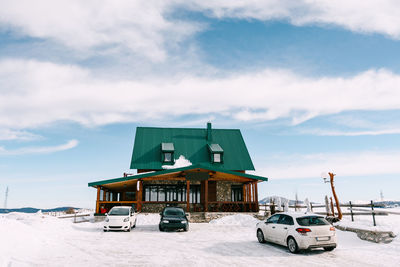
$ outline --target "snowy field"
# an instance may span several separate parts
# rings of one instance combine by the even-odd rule
[[[259,244],[255,235],[255,225],[257,220],[247,215],[236,215],[227,217],[205,224],[191,224],[189,232],[158,232],[158,225],[159,216],[154,214],[150,215],[139,215],[137,226],[131,233],[119,232],[102,232],[102,223],[85,223],[73,224],[71,219],[60,219],[40,214],[11,213],[0,216],[0,266],[229,266],[382,266],[399,266],[400,258],[400,242],[398,236],[391,244],[375,244],[358,239],[354,233],[338,231],[338,248],[330,253],[320,250],[305,252],[295,255],[290,254],[285,247],[269,244]],[[400,224],[398,215],[384,218],[389,222],[389,217],[398,221],[393,223],[398,229]],[[377,217],[378,222],[383,217]],[[387,228],[392,224],[386,223]],[[346,218],[344,223],[349,223]]]

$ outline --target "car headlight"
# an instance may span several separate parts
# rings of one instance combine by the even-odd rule
[[[126,218],[122,221],[127,222],[129,221],[129,217]]]
[[[107,217],[105,220],[105,222],[109,222],[109,218]]]
[[[167,220],[162,220],[163,223],[169,223],[169,221]]]
[[[182,224],[186,224],[187,221],[186,220],[182,220],[181,222]]]

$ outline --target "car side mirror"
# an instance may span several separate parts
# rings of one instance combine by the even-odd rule
[[[162,215],[162,212],[160,212],[159,215]]]

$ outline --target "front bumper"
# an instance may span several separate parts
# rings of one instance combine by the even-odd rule
[[[115,223],[109,222],[104,224],[103,229],[107,231],[126,231],[130,229],[130,222],[119,223]]]
[[[168,223],[160,222],[160,224],[159,224],[161,228],[166,229],[183,229],[187,227],[188,223],[184,223],[178,222],[179,223],[172,222]]]

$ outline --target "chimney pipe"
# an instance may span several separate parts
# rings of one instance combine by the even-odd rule
[[[208,122],[207,125],[207,141],[212,141],[212,134],[211,132],[212,126],[211,122]]]

